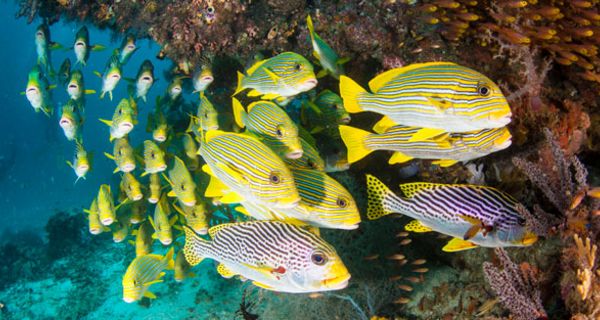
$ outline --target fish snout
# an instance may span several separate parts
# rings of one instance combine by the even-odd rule
[[[351,120],[351,116],[349,115],[345,116],[344,116],[340,119],[340,123],[343,124],[349,124]]]
[[[156,134],[158,135],[154,135],[154,140],[159,141],[157,142],[162,142],[166,141],[166,136],[161,134]]]
[[[90,234],[95,235],[97,235],[101,233],[101,229],[97,227],[93,227],[89,228],[89,230]]]
[[[183,201],[182,199],[182,202],[185,206],[192,207],[196,204],[196,200],[194,199],[189,200]]]
[[[201,82],[206,83],[211,83],[214,79],[214,77],[210,76],[206,75],[208,76],[203,76],[200,80]]]
[[[169,239],[164,239],[160,240],[161,243],[166,246],[171,244],[172,243],[172,239],[167,238]]]
[[[59,125],[63,128],[69,127],[72,126],[72,121],[69,119],[65,117],[62,117],[59,122]]]
[[[123,166],[121,169],[123,172],[130,172],[134,170],[135,168],[135,164],[129,163],[124,165]]]
[[[307,88],[314,88],[318,84],[318,80],[315,78],[308,78],[304,83]]]
[[[158,198],[150,197],[149,196],[148,201],[149,203],[154,204],[158,203],[159,199]]]
[[[301,150],[295,150],[290,152],[286,154],[286,158],[291,159],[297,159],[301,158],[303,154],[303,150],[299,149]]]
[[[107,226],[113,223],[114,222],[113,218],[107,217],[109,218],[102,219],[101,222],[103,225]]]
[[[135,299],[130,297],[123,297],[124,302],[128,303],[132,303],[135,302]]]
[[[141,194],[137,194],[139,195],[135,195],[133,198],[133,201],[138,201],[142,199],[143,197],[143,195]]]

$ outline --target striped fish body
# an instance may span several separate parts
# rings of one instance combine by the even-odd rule
[[[154,67],[150,60],[144,60],[140,68],[136,77],[136,98],[142,98],[143,101],[146,102],[146,96],[148,92],[152,86],[154,82]]]
[[[145,174],[153,174],[165,171],[167,167],[165,160],[165,152],[154,142],[150,140],[144,140],[144,154]]]
[[[26,97],[36,112],[43,111],[48,117],[53,113],[53,109],[52,100],[50,94],[48,90],[49,85],[46,78],[42,74],[40,68],[36,65],[28,75],[28,81],[27,86],[25,92]]]
[[[141,186],[140,182],[136,179],[134,175],[128,172],[123,174],[122,179],[120,185],[121,190],[126,194],[128,199],[132,201],[138,201],[143,198],[143,194],[141,190]]]
[[[297,206],[300,198],[291,173],[283,161],[270,149],[257,139],[243,134],[227,133],[215,130],[206,132],[205,142],[201,144],[199,152],[210,169],[211,175],[232,191],[240,196],[245,200],[275,208],[289,208]]]
[[[185,224],[191,228],[197,233],[203,235],[207,234],[208,229],[209,225],[209,220],[207,214],[207,210],[206,206],[202,201],[198,201],[194,206],[190,207],[184,205],[178,206],[175,204],[173,205],[176,210],[183,216],[185,220]]]
[[[172,247],[165,256],[154,254],[150,254],[137,257],[130,263],[122,280],[123,292],[123,300],[128,303],[131,303],[140,300],[144,297],[155,298],[155,296],[147,289],[154,283],[162,282],[161,278],[164,274],[163,270],[174,270],[174,263],[173,259],[174,251]]]
[[[71,99],[78,100],[82,97],[84,92],[86,91],[84,88],[83,75],[80,70],[75,70],[71,73],[69,81],[67,85],[67,92],[71,98]]]
[[[385,115],[395,124],[426,128],[438,128],[448,132],[464,132],[503,127],[511,121],[511,111],[506,99],[496,84],[483,75],[471,69],[447,62],[434,62],[430,63],[415,64],[385,72],[370,81],[369,86],[373,93],[369,93],[347,77],[342,76],[340,80],[340,90],[346,110],[351,113],[366,111],[371,111]]]
[[[98,213],[101,223],[105,226],[112,224],[116,220],[116,216],[113,198],[110,186],[106,184],[100,186],[97,198]]]
[[[172,190],[169,194],[169,196],[175,196],[182,203],[187,206],[194,206],[197,201],[195,193],[196,185],[193,179],[184,162],[179,158],[175,156],[174,159],[174,164],[172,169],[168,171],[169,180]]]
[[[322,113],[326,123],[328,123],[333,120],[335,120],[334,122],[338,124],[346,124],[350,122],[351,118],[349,114],[344,108],[343,101],[341,97],[335,93],[330,90],[325,90],[320,92],[315,99],[314,103],[318,106]]]
[[[306,169],[311,169],[323,171],[325,170],[325,163],[319,154],[319,151],[305,140],[303,138],[299,138],[301,147],[303,152],[301,157],[296,159],[292,159],[285,157],[282,158],[286,165],[291,168]]]
[[[150,175],[149,190],[150,192],[148,196],[148,202],[153,203],[153,204],[158,203],[159,200],[161,196],[162,187],[159,174],[154,173]]]
[[[371,152],[377,150],[387,150],[396,152],[389,162],[390,164],[408,161],[414,158],[421,159],[442,159],[433,163],[445,166],[461,161],[467,161],[482,157],[494,152],[502,150],[510,146],[511,142],[511,135],[507,128],[487,129],[473,132],[453,133],[440,139],[433,138],[422,140],[416,140],[412,138],[423,129],[413,127],[395,126],[381,134],[371,133],[355,128],[340,125],[341,136],[348,149],[348,158],[351,163],[356,162]]]
[[[170,83],[167,89],[167,92],[173,101],[177,99],[181,94],[183,90],[182,87],[182,78],[180,77],[175,77]]]
[[[83,121],[78,103],[75,100],[71,99],[62,107],[61,117],[59,121],[59,124],[63,131],[67,140],[72,141],[80,138],[80,131]]]
[[[317,83],[316,77],[313,70],[313,66],[302,56],[292,52],[285,52],[271,58],[259,61],[246,71],[246,76],[238,72],[238,86],[235,95],[245,89],[251,89],[249,96],[262,96],[266,99],[271,99],[279,97],[291,97],[314,88]]]
[[[171,244],[173,240],[172,228],[172,224],[169,219],[170,209],[169,205],[164,195],[163,197],[155,207],[153,218],[150,222],[153,226],[155,230],[153,237],[159,240],[162,244],[166,246]]]
[[[89,33],[88,28],[84,26],[79,29],[76,35],[75,41],[73,46],[75,54],[77,59],[76,64],[78,63],[85,66],[90,54],[91,47],[89,41]]]
[[[141,223],[139,228],[135,232],[136,237],[135,240],[136,257],[143,256],[152,253],[152,244],[153,240],[152,236],[153,230],[151,225],[148,221],[144,221],[146,222]]]
[[[99,212],[96,198],[94,198],[91,205],[89,210],[84,210],[88,215],[88,229],[90,233],[91,234],[96,235],[101,233],[106,230],[105,229],[106,227],[101,224],[99,216]]]
[[[112,92],[114,90],[121,79],[122,75],[121,67],[122,67],[117,56],[113,55],[109,60],[105,69],[104,73],[101,75],[102,79],[102,87],[100,97],[100,99],[103,99],[106,93],[109,93],[109,97],[111,101],[113,97]]]
[[[336,79],[339,79],[340,75],[344,75],[344,69],[340,59],[335,51],[314,31],[312,20],[310,16],[307,16],[307,24],[312,45],[313,49],[313,54],[319,61],[319,62],[324,69]]]
[[[110,126],[110,137],[111,141],[115,138],[122,138],[128,134],[133,130],[134,126],[137,122],[136,117],[136,111],[132,103],[129,99],[122,99],[117,106],[114,113],[111,121],[109,122],[101,120],[101,121]]]
[[[215,130],[219,129],[218,114],[214,106],[210,100],[206,96],[203,91],[200,94],[200,102],[198,106],[197,113],[196,115],[201,127],[203,131],[211,130]]]
[[[261,141],[277,153],[286,158],[295,159],[300,158],[303,153],[302,147],[299,139],[297,127],[286,112],[273,102],[265,101],[254,102],[249,105],[247,113],[237,99],[233,98],[233,105],[236,121],[241,128],[245,127],[249,133],[253,134],[258,137]]]
[[[425,231],[436,231],[453,237],[462,241],[474,226],[472,221],[479,221],[483,227],[487,228],[487,232],[479,232],[467,240],[472,246],[493,247],[526,246],[533,244],[538,237],[525,227],[525,220],[516,209],[517,202],[509,195],[493,188],[473,185],[421,183],[422,182],[401,184],[400,188],[405,195],[402,197],[394,194],[380,181],[371,175],[367,175],[368,199],[368,211],[367,216],[372,220],[393,213],[400,213],[417,220]],[[455,251],[448,247],[446,251]]]
[[[117,166],[115,172],[121,171],[124,172],[130,172],[134,170],[136,166],[134,156],[134,151],[128,141],[127,137],[123,137],[125,138],[116,139],[114,143],[113,150],[113,155],[108,155],[106,156],[114,160]]]
[[[137,224],[142,222],[146,220],[147,216],[147,208],[145,202],[141,201],[136,201],[131,203],[129,208],[130,212],[130,216],[129,218],[131,223],[133,224]]]
[[[186,237],[184,251],[186,260],[193,266],[198,264],[204,258],[209,258],[220,262],[218,269],[222,276],[229,277],[239,275],[252,280],[254,284],[263,288],[274,291],[296,293],[335,290],[343,289],[347,286],[350,275],[333,247],[316,235],[300,227],[276,221],[254,221],[219,225],[209,229],[212,241],[205,240],[196,235],[190,228],[185,228]]]
[[[149,114],[147,124],[146,131],[152,133],[153,140],[160,143],[166,141],[167,139],[169,129],[166,118],[160,108],[159,98],[157,98],[157,103],[156,108],[154,112]]]
[[[129,59],[131,56],[137,49],[134,36],[130,35],[127,35],[123,40],[121,45],[119,51],[118,59],[121,64],[126,64]]]
[[[198,72],[194,75],[193,82],[194,92],[201,92],[205,91],[208,86],[212,83],[214,79],[211,66],[205,63]]]

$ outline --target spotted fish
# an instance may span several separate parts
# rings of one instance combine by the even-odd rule
[[[255,285],[273,291],[297,293],[337,290],[345,288],[350,278],[350,274],[333,247],[316,235],[300,227],[276,221],[253,221],[218,225],[208,230],[212,240],[208,241],[201,238],[189,228],[185,227],[186,232],[184,251],[186,260],[193,266],[197,265],[205,258],[210,258],[219,262],[217,270],[223,277],[230,278],[236,275],[252,280]]]
[[[174,270],[174,264],[173,258],[174,254],[174,248],[171,248],[165,256],[154,254],[150,254],[137,257],[130,263],[122,280],[123,292],[123,301],[130,303],[140,300],[144,297],[154,299],[157,297],[147,289],[152,285],[161,282],[164,275],[163,270]]]
[[[406,162],[414,158],[423,159],[441,159],[432,162],[444,167],[452,165],[460,161],[469,161],[509,147],[511,143],[511,135],[506,127],[493,129],[488,129],[471,132],[446,134],[435,138],[415,141],[413,137],[424,130],[420,128],[397,126],[393,127],[381,134],[372,133],[348,126],[340,126],[341,136],[348,149],[348,159],[350,163],[356,162],[375,150],[389,150],[395,152],[389,160],[390,164]]]
[[[415,219],[404,228],[408,231],[421,232],[435,231],[455,237],[442,249],[447,252],[466,250],[479,246],[492,247],[529,246],[537,241],[537,236],[526,227],[526,222],[516,209],[517,202],[509,195],[494,188],[474,185],[424,183],[420,182],[401,184],[400,188],[404,196],[397,196],[375,177],[367,174],[368,200],[368,218],[372,220],[394,213],[400,213]]]
[[[395,125],[401,125],[425,128],[434,128],[448,132],[464,132],[503,127],[511,121],[511,110],[501,90],[488,78],[474,70],[450,62],[430,62],[410,65],[402,68],[392,69],[377,76],[369,82],[369,87],[373,93],[369,93],[345,75],[340,78],[340,91],[346,110],[351,113],[370,111],[382,114],[386,116],[376,125],[376,133]]]

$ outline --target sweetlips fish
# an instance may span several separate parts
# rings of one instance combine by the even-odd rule
[[[52,77],[54,74],[54,70],[51,63],[51,51],[63,47],[59,44],[51,41],[50,36],[50,31],[48,25],[44,23],[39,26],[36,30],[35,37],[35,42],[37,57],[37,64],[43,67],[45,73]]]
[[[170,128],[167,122],[167,120],[162,110],[160,101],[160,97],[157,97],[156,102],[156,106],[154,112],[148,114],[148,118],[147,122],[146,131],[152,133],[153,140],[159,142],[166,142]]]
[[[108,93],[111,101],[112,101],[113,97],[112,91],[115,89],[122,77],[122,66],[119,60],[119,56],[115,53],[108,61],[103,74],[96,71],[94,72],[98,77],[102,78],[102,91],[100,95],[100,99],[103,99],[106,93]]]
[[[249,104],[247,113],[241,104],[236,98],[232,98],[233,111],[236,123],[241,128],[246,128],[248,132],[255,135],[265,144],[278,154],[286,158],[295,159],[302,157],[303,152],[298,133],[298,129],[287,113],[275,103],[268,101],[259,101]]]
[[[146,97],[149,90],[155,82],[154,73],[154,67],[150,60],[144,60],[138,72],[135,80],[136,98],[141,98],[144,102],[148,101]]]
[[[110,231],[111,229],[101,224],[99,216],[99,211],[97,203],[97,198],[94,198],[91,204],[89,209],[84,209],[84,212],[88,214],[88,229],[91,234],[96,235],[101,233]]]
[[[119,50],[118,51],[118,61],[123,65],[127,63],[131,56],[137,49],[135,42],[135,38],[133,35],[129,34],[123,40]]]
[[[373,93],[368,92],[346,76],[340,77],[340,91],[346,110],[351,113],[370,111],[382,114],[386,116],[375,125],[374,131],[379,132],[396,125],[438,129],[439,133],[446,132],[467,132],[506,126],[511,120],[511,111],[507,101],[498,86],[488,78],[476,71],[450,62],[430,62],[409,65],[387,71],[373,78],[369,83],[369,87]]]
[[[324,122],[326,123],[347,124],[351,121],[351,117],[344,107],[342,98],[337,94],[329,90],[322,90],[315,98],[314,103],[318,108],[322,115],[325,120]]]
[[[118,243],[124,242],[129,234],[130,224],[129,220],[126,216],[124,219],[119,218],[111,226],[113,229],[113,242]]]
[[[185,235],[184,255],[189,264],[195,266],[207,257],[219,262],[217,270],[223,277],[230,278],[237,275],[250,280],[255,285],[268,290],[282,292],[299,293],[338,290],[345,288],[351,276],[333,247],[318,236],[300,227],[276,221],[250,221],[224,224],[212,227],[209,231],[212,241],[204,240],[187,227],[184,227]]]
[[[405,226],[406,231],[421,232],[435,231],[454,237],[443,247],[443,251],[452,252],[470,249],[480,246],[485,247],[500,247],[529,246],[537,241],[537,235],[527,228],[525,219],[519,213],[516,208],[517,202],[509,195],[494,188],[476,185],[458,184],[441,184],[420,182],[401,184],[400,186],[403,196],[396,195],[374,176],[367,175],[368,199],[368,209],[367,216],[371,220],[394,213],[399,213],[416,219]]]
[[[134,201],[138,201],[143,198],[143,194],[141,188],[141,183],[136,179],[134,175],[129,172],[123,174],[120,184],[120,188],[126,195],[129,200]]]
[[[316,76],[319,78],[329,74],[336,79],[339,79],[340,75],[344,74],[343,64],[349,60],[347,59],[341,59],[333,49],[315,32],[312,20],[309,14],[307,17],[307,25],[313,49],[313,56],[316,57],[323,68]]]
[[[107,226],[112,224],[116,219],[116,210],[111,190],[110,185],[106,184],[102,184],[99,188],[97,199],[98,214],[102,225]]]
[[[37,112],[42,111],[46,116],[50,117],[53,113],[54,109],[52,100],[49,91],[52,87],[48,83],[46,79],[42,74],[40,68],[36,65],[30,72],[28,75],[28,81],[26,89],[24,93],[33,108]]]
[[[184,251],[180,250],[176,256],[174,268],[174,279],[178,282],[183,282],[186,278],[190,278],[195,277],[195,274],[189,270],[191,269],[191,265],[187,261],[185,258]]]
[[[211,102],[206,96],[204,92],[201,92],[200,95],[200,103],[199,103],[196,116],[197,118],[196,120],[201,129],[205,131],[210,130],[215,130],[219,129],[218,114],[214,106]]]
[[[192,81],[194,89],[193,93],[205,91],[208,86],[214,81],[214,78],[209,59],[202,60],[201,68],[193,75]]]
[[[74,183],[78,183],[79,179],[84,179],[91,168],[91,161],[92,155],[85,150],[81,141],[76,141],[76,150],[73,162],[69,161],[66,161],[67,165],[73,169],[77,177]]]
[[[143,201],[139,201],[129,202],[128,200],[127,204],[129,208],[129,220],[131,224],[138,224],[146,220],[147,216],[147,210],[146,203]]]
[[[173,204],[173,206],[179,214],[181,214],[185,220],[185,224],[191,228],[197,233],[203,235],[207,234],[209,223],[207,214],[207,210],[206,206],[203,201],[198,201],[194,206],[190,206]]]
[[[101,45],[91,45],[89,41],[89,32],[86,26],[82,26],[79,30],[76,35],[73,47],[77,59],[75,64],[81,64],[85,66],[89,57],[91,51],[98,51],[106,49]]]
[[[168,179],[165,175],[165,177],[172,189],[167,195],[171,197],[176,197],[180,202],[186,206],[194,206],[197,201],[195,193],[196,185],[184,162],[178,157],[174,155],[173,167],[168,172]]]
[[[59,81],[61,85],[65,85],[68,83],[66,82],[70,80],[71,74],[71,62],[69,58],[65,58],[59,69],[58,78]]]
[[[95,94],[96,92],[95,90],[87,89],[86,90],[84,86],[83,75],[80,70],[74,70],[71,74],[69,81],[67,85],[67,92],[71,99],[78,100],[83,97],[84,94]]]
[[[172,227],[176,220],[177,220],[177,216],[175,215],[171,218],[169,218],[171,211],[165,195],[163,194],[160,200],[155,207],[155,209],[153,217],[149,217],[149,220],[153,227],[155,231],[153,235],[152,234],[153,239],[157,239],[165,246],[169,245],[173,242],[173,238]]]
[[[167,88],[167,92],[172,101],[176,100],[181,94],[183,91],[183,87],[182,77],[174,77]]]
[[[186,157],[190,159],[194,159],[198,158],[198,156],[197,152],[198,148],[196,143],[194,139],[190,134],[186,133],[185,133],[181,135],[181,141],[184,153]]]
[[[445,134],[430,139],[414,141],[413,137],[422,132],[423,128],[416,128],[400,126],[394,126],[382,134],[370,133],[366,131],[348,126],[340,126],[340,132],[348,150],[348,159],[350,163],[356,162],[375,150],[389,150],[395,152],[389,160],[389,164],[402,163],[414,158],[425,159],[441,159],[432,162],[443,167],[451,166],[459,161],[466,162],[506,148],[511,145],[511,135],[506,127],[469,132]]]
[[[291,168],[306,169],[311,169],[323,171],[325,170],[325,163],[319,154],[318,150],[305,140],[303,138],[299,138],[301,147],[303,151],[302,157],[295,159],[291,159],[286,157],[282,158],[286,165]]]
[[[158,203],[159,199],[160,201],[161,193],[163,188],[161,184],[160,177],[157,173],[151,173],[150,176],[149,189],[148,202],[153,204]]]
[[[163,282],[162,278],[165,273],[163,270],[174,270],[174,264],[173,257],[175,248],[171,247],[165,256],[154,254],[149,254],[137,257],[130,263],[122,280],[123,292],[123,300],[127,303],[131,303],[142,299],[142,297],[147,297],[154,300],[157,297],[147,289],[153,284]]]
[[[136,166],[135,162],[134,151],[128,141],[127,137],[123,138],[115,139],[113,149],[113,154],[104,153],[107,158],[114,160],[117,167],[113,172],[115,173],[120,171],[125,172],[130,172],[134,170]]]
[[[115,138],[123,138],[133,130],[135,124],[137,124],[137,113],[134,100],[130,98],[131,99],[122,99],[116,107],[113,115],[112,120],[98,119],[105,124],[110,127],[110,139],[111,143]]]
[[[280,98],[285,98],[294,96],[302,92],[309,91],[317,85],[317,81],[312,66],[309,61],[300,55],[292,52],[285,52],[273,57],[256,62],[250,69],[246,70],[246,76],[238,71],[238,84],[234,96],[245,89],[252,89],[247,95],[253,97],[262,95],[262,99],[270,100]]]
[[[237,203],[244,200],[264,205],[270,208],[291,208],[298,205],[300,198],[291,173],[283,161],[270,149],[257,139],[244,134],[228,133],[216,130],[206,131],[198,152],[202,156],[206,163],[203,170],[211,175],[211,181],[205,193],[206,198],[212,195],[223,195],[220,201],[224,203]],[[223,186],[229,189],[223,191]]]
[[[132,233],[135,237],[134,245],[136,252],[136,257],[143,256],[152,253],[152,244],[154,239],[152,238],[153,230],[152,226],[149,221],[144,221],[146,222],[141,223],[138,229],[133,231]]]
[[[167,169],[167,165],[165,159],[165,152],[154,142],[150,140],[145,140],[143,145],[144,145],[143,153],[144,161],[144,172],[142,176],[149,174],[154,174],[165,171]]]
[[[81,141],[81,129],[83,122],[83,118],[80,112],[81,104],[75,100],[71,99],[61,108],[61,116],[59,120],[59,125],[62,129],[64,134],[68,141],[74,141],[72,140]]]

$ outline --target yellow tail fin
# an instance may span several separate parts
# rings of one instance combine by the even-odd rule
[[[233,95],[236,95],[244,89],[242,84],[244,76],[241,72],[237,71],[238,78],[236,90]]]
[[[369,220],[374,220],[393,213],[384,203],[386,198],[392,194],[391,190],[384,184],[372,175],[366,174],[367,182],[368,204],[367,216]]]
[[[368,94],[368,92],[354,81],[346,76],[340,76],[340,93],[344,104],[344,108],[350,113],[357,113],[363,111],[358,102],[358,98],[363,95]]]
[[[244,118],[246,114],[246,112],[239,100],[234,97],[232,99],[232,106],[234,117],[236,123],[240,128],[244,128],[245,127]]]
[[[311,36],[311,41],[314,41],[314,28],[312,20],[309,14],[307,17],[307,25],[309,32],[310,38]]]
[[[174,254],[174,247],[171,247],[169,251],[167,253],[164,258],[167,262],[166,270],[174,270],[174,258],[173,260]]]
[[[374,150],[369,149],[365,142],[366,138],[371,134],[369,132],[356,128],[344,125],[340,125],[339,128],[341,137],[345,144],[348,150],[347,154],[348,156],[348,163],[353,163],[358,161],[366,156]]]

